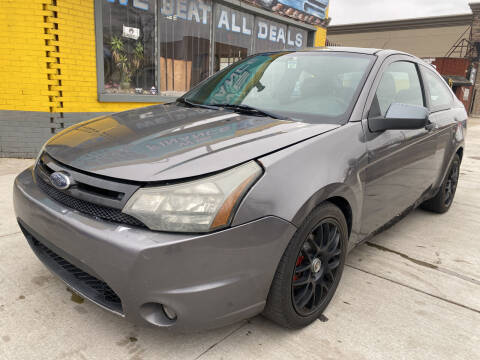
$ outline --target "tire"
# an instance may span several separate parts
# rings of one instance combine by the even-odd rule
[[[436,196],[428,200],[421,204],[421,207],[426,210],[438,213],[444,213],[448,211],[451,206],[453,202],[458,182],[459,173],[461,160],[458,154],[456,154],[450,166],[446,176]]]
[[[265,309],[262,315],[284,327],[294,329],[305,327],[320,317],[330,302],[335,292],[343,272],[347,250],[348,232],[346,220],[341,210],[331,203],[325,202],[313,210],[308,216],[292,238],[279,263],[268,295]],[[308,302],[303,307],[302,305],[310,295]],[[305,282],[308,284],[299,285]]]

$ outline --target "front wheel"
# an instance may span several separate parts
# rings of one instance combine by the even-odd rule
[[[347,250],[348,230],[345,218],[341,210],[333,204],[327,202],[317,207],[306,219],[295,234],[284,253],[278,266],[268,297],[264,313],[266,317],[282,326],[289,328],[301,328],[311,323],[321,315],[328,305],[334,295],[343,271]]]
[[[443,182],[436,196],[432,199],[428,200],[421,205],[421,207],[427,210],[439,213],[443,213],[447,212],[452,204],[455,195],[458,182],[460,167],[461,160],[458,154],[456,154],[451,164],[446,177]]]

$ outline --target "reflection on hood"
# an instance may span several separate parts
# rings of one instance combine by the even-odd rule
[[[194,176],[227,168],[339,126],[328,124],[310,124],[235,113],[227,110],[215,110],[200,108],[191,108],[173,104],[167,104],[138,109],[88,121],[67,129],[50,140],[47,145],[46,150],[52,158],[77,169],[102,175],[137,181],[148,181],[161,180],[165,175],[170,178]],[[170,171],[176,174],[166,175]]]
[[[152,161],[157,161],[195,149],[203,148],[201,152],[209,152],[213,151],[210,145],[229,139],[256,132],[289,122],[268,118],[244,116],[226,111],[219,111],[207,109],[196,109],[162,105],[153,109],[136,110],[90,121],[58,137],[48,145],[53,153],[53,147],[70,147],[74,144],[75,150],[68,159],[68,163],[71,167],[100,169],[106,163],[113,165],[125,164],[142,159]]]

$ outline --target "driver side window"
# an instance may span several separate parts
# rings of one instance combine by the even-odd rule
[[[422,89],[416,65],[414,63],[403,61],[399,61],[389,65],[383,74],[372,103],[369,115],[370,118],[377,117],[385,117],[386,114],[391,104],[398,103],[413,105],[424,106],[424,101]]]

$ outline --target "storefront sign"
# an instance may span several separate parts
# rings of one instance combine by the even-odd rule
[[[211,4],[202,0],[162,0],[160,12],[167,17],[176,17],[184,20],[193,21],[197,23],[208,24],[210,19],[209,12],[212,11]],[[255,36],[259,39],[283,44],[288,47],[295,47],[299,48],[303,47],[304,37],[302,32],[298,32],[294,33],[279,24],[273,25],[267,22],[258,22]],[[253,31],[247,19],[248,15],[226,8],[221,11],[216,24],[217,28],[223,30],[250,36],[252,35]],[[281,1],[261,0],[260,4],[275,12],[275,7],[271,5],[281,3],[291,6],[296,6],[306,13],[319,17],[322,15],[315,8],[309,5],[308,1],[312,2],[325,9],[328,5],[328,0],[310,0],[306,1],[294,0],[279,0]],[[130,1],[132,1],[132,6],[139,9],[145,10],[149,9],[149,0],[106,0],[111,3],[117,2],[121,5],[127,6]],[[140,36],[134,31],[139,29],[124,27],[123,36],[136,39]],[[323,12],[323,18],[326,16]]]
[[[298,33],[293,37],[291,30],[286,31],[285,27],[274,25],[270,25],[266,22],[258,21],[258,30],[257,37],[260,39],[267,39],[270,41],[280,43],[280,42],[288,46],[295,46],[299,48],[303,47],[303,34]]]
[[[237,25],[237,16],[236,12],[233,12],[229,10],[221,10],[217,26],[218,29],[225,29],[225,30],[243,34],[246,35],[252,35],[252,29],[247,27],[247,20],[246,16],[241,16],[241,19]],[[241,26],[239,25],[241,21]]]
[[[308,23],[316,25],[322,25],[326,19],[329,0],[242,0],[262,7],[280,15],[293,18]],[[210,5],[205,4],[202,0],[196,0],[192,1],[186,0],[163,0],[161,8],[162,14],[166,16],[177,16],[182,19],[194,20],[199,23],[201,18],[203,24],[207,24],[207,14],[211,9]],[[117,3],[126,7],[131,2],[132,6],[138,9],[148,11],[150,7],[149,0],[105,0],[111,3]]]
[[[262,40],[267,40],[274,43],[278,43],[288,47],[293,47],[302,48],[304,40],[302,32],[298,31],[287,30],[287,27],[273,22],[259,20],[256,25],[255,34],[256,38]],[[217,28],[222,30],[240,33],[244,35],[251,36],[253,32],[246,15],[234,10],[225,8],[221,10],[217,20]]]
[[[199,23],[207,24],[209,18],[208,14],[211,10],[211,6],[205,3],[201,0],[163,0],[161,10],[162,15],[167,16],[175,16],[181,19],[192,21]]]

